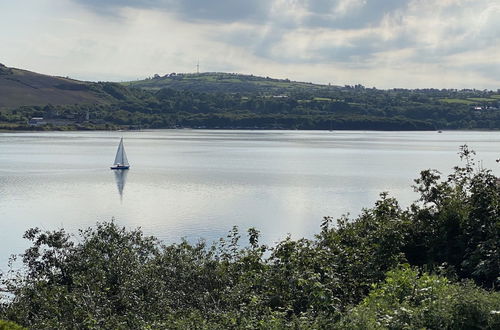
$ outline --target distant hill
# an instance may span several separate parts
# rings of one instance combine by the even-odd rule
[[[155,75],[155,77],[142,80],[123,83],[124,85],[129,86],[152,90],[158,90],[164,88],[168,88],[176,90],[187,90],[195,92],[218,93],[257,93],[277,95],[293,92],[304,91],[312,92],[329,90],[332,86],[301,82],[297,82],[286,79],[276,79],[251,75],[229,73],[211,72],[207,73],[193,74],[168,74],[164,76]]]
[[[16,108],[22,106],[33,106],[37,105],[41,106],[49,104],[56,105],[85,104],[102,104],[110,102],[113,98],[99,88],[97,88],[95,83],[84,82],[71,79],[40,74],[20,69],[6,67],[6,66],[0,63],[0,109],[5,108]]]
[[[103,82],[85,82],[59,77],[45,75],[0,65],[0,129],[93,129],[132,128],[187,128],[302,129],[423,130],[444,129],[500,129],[500,91],[427,89],[415,90],[401,89],[381,90],[360,85],[332,86],[230,73],[172,74],[125,83]],[[34,117],[44,117],[44,125],[29,120]]]

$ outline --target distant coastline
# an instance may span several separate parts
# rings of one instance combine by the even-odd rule
[[[360,85],[348,86],[323,85],[248,75],[215,72],[194,74],[169,74],[132,82],[121,83],[103,82],[86,82],[65,78],[49,76],[0,65],[0,130],[85,130],[198,128],[203,129],[274,129],[307,130],[383,130],[392,131],[473,129],[478,130],[500,129],[500,91],[469,89],[399,89],[381,90]]]

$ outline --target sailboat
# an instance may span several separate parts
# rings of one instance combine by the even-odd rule
[[[129,169],[130,165],[129,165],[128,161],[123,144],[123,138],[121,138],[117,151],[114,162],[114,165],[110,167],[113,170],[125,170]]]

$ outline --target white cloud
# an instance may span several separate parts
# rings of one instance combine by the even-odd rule
[[[336,5],[334,9],[334,14],[336,15],[343,16],[347,15],[352,11],[363,7],[368,2],[365,0],[339,0]]]

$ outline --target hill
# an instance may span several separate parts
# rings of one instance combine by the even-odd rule
[[[170,74],[127,83],[99,82],[85,82],[59,77],[55,77],[2,66],[0,70],[0,129],[101,129],[124,128],[173,128],[177,127],[243,129],[307,129],[402,130],[465,129],[500,129],[500,91],[440,89],[427,89],[413,90],[403,89],[381,90],[360,85],[350,86],[332,86],[230,73]],[[43,125],[29,120],[34,117],[44,117]]]
[[[302,82],[291,81],[288,79],[273,79],[273,78],[231,73],[211,72],[196,74],[179,74],[173,73],[162,76],[156,75],[152,78],[142,80],[123,83],[125,86],[129,86],[151,90],[159,90],[164,88],[168,88],[176,90],[189,90],[194,92],[215,93],[240,93],[244,94],[255,93],[274,95],[288,94],[292,92],[298,92],[303,91],[314,92],[330,90],[331,86]]]
[[[100,104],[112,101],[112,97],[101,92],[99,88],[95,88],[95,83],[84,82],[66,78],[51,76],[14,68],[10,68],[0,63],[0,109],[11,108],[16,108],[22,106],[43,106],[48,104],[57,105],[84,104]]]

